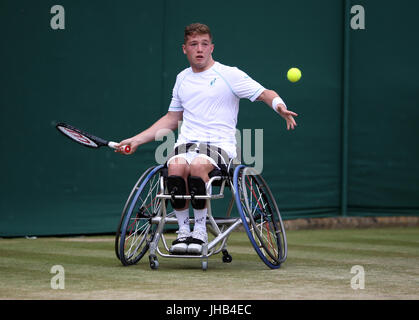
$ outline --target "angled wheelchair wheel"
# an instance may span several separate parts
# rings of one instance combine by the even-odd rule
[[[139,185],[137,190],[133,194],[129,203],[122,221],[119,242],[119,251],[118,255],[120,260],[123,265],[132,265],[137,263],[149,249],[149,245],[154,236],[157,225],[151,223],[151,219],[161,213],[161,199],[157,199],[157,195],[160,191],[160,178],[163,165],[160,165],[153,168],[144,176]]]
[[[261,175],[256,174],[252,168],[241,165],[234,170],[233,182],[235,191],[235,200],[246,232],[255,250],[263,262],[269,267],[276,270],[286,260],[287,254],[287,244],[285,231],[280,213],[278,207],[270,189]]]
[[[146,176],[147,176],[149,172],[155,168],[155,166],[148,168],[140,177],[137,181],[132,189],[130,194],[126,202],[122,211],[121,218],[120,218],[116,232],[115,239],[115,253],[118,259],[120,259],[119,252],[119,247],[121,231],[122,224],[127,211],[131,204],[135,194],[141,184]]]

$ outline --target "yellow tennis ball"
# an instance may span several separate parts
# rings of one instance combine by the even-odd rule
[[[288,70],[287,75],[288,80],[292,82],[296,82],[300,80],[301,76],[302,75],[300,70],[297,68],[292,68]]]

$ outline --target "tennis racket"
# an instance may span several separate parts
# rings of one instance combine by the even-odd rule
[[[107,141],[101,138],[95,136],[65,123],[59,122],[61,123],[56,124],[56,128],[63,134],[70,139],[74,141],[87,147],[94,148],[98,148],[103,146],[107,146],[113,149],[118,149],[122,150],[126,153],[128,153],[132,150],[130,146],[125,146],[117,147],[118,143],[111,141]]]

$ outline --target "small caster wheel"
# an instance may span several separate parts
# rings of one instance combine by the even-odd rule
[[[209,261],[206,260],[202,261],[202,270],[205,271],[207,270],[208,266],[208,262]]]
[[[159,266],[159,262],[156,260],[151,262],[150,261],[150,265],[151,269],[156,270],[157,270]]]
[[[223,250],[222,253],[223,253],[222,260],[225,263],[231,263],[232,261],[232,257],[228,252],[227,250]]]
[[[156,257],[154,256],[150,256],[149,259],[150,264],[150,268],[154,270],[157,270],[159,266],[159,263]]]

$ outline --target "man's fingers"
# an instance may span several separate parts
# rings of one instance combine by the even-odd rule
[[[289,116],[291,117],[288,117],[287,122],[287,130],[294,130],[297,125],[293,117]]]
[[[288,110],[284,110],[283,112],[282,110],[281,116],[286,120],[287,124],[287,130],[294,130],[297,125],[297,124],[294,118],[293,119],[294,115],[296,118],[298,115],[298,114],[292,111]]]
[[[294,118],[292,118],[294,117],[290,115],[287,117],[287,121],[293,124],[294,125],[296,125],[296,122]]]
[[[290,111],[287,111],[287,114],[293,116],[298,116],[298,114],[294,112]]]
[[[125,141],[120,141],[116,146],[115,152],[117,152],[123,154],[130,154],[132,150],[131,145],[130,143]]]

